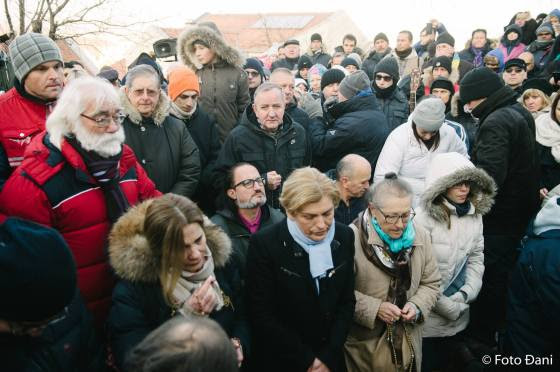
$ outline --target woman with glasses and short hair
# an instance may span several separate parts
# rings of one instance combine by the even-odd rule
[[[352,231],[347,226],[334,221],[334,211],[340,199],[338,189],[332,180],[314,168],[307,167],[295,170],[285,181],[280,200],[288,218],[251,236],[247,265],[248,273],[246,287],[254,344],[255,371],[334,372],[345,371],[343,348],[352,319],[355,304],[353,259],[354,251]]]
[[[170,101],[167,95],[160,87],[160,78],[156,70],[148,65],[138,65],[128,71],[125,88],[120,91],[121,101],[126,116],[122,124],[125,132],[125,142],[134,152],[138,160],[159,191],[166,193],[170,192],[188,197],[192,197],[195,192],[200,176],[200,162],[199,151],[185,124],[170,114]]]
[[[428,233],[416,224],[412,206],[413,192],[411,186],[394,173],[389,173],[371,187],[367,194],[368,208],[360,214],[351,227],[354,232],[355,255],[354,260],[356,305],[353,322],[345,346],[345,354],[348,371],[403,371],[420,370],[422,355],[422,325],[436,302],[439,292],[440,277]]]
[[[111,265],[115,273],[120,279],[113,292],[112,305],[108,322],[108,331],[111,349],[117,366],[121,371],[126,355],[152,331],[174,316],[189,316],[208,317],[219,323],[231,340],[241,364],[249,349],[249,331],[244,315],[241,285],[238,268],[230,257],[232,253],[231,242],[225,233],[206,218],[196,204],[186,197],[174,194],[167,194],[159,198],[146,201],[129,210],[115,225],[109,237],[109,256]]]
[[[382,180],[387,173],[394,173],[410,184],[414,195],[411,205],[416,206],[424,188],[425,177],[427,168],[432,158],[438,153],[457,152],[467,157],[467,147],[453,128],[445,123],[445,105],[440,98],[433,96],[427,96],[421,100],[409,117],[407,122],[399,126],[390,133],[379,156],[376,166],[374,176],[374,182]]]
[[[417,223],[428,231],[432,244],[432,250],[437,260],[441,279],[441,295],[432,311],[426,320],[423,330],[423,352],[422,371],[447,370],[452,366],[461,371],[469,361],[476,359],[466,346],[462,333],[469,323],[469,304],[476,299],[481,287],[484,270],[484,245],[482,216],[490,210],[496,191],[495,181],[483,170],[476,168],[471,162],[458,152],[435,155],[429,167],[426,178],[426,189],[422,196],[421,202],[416,219]]]

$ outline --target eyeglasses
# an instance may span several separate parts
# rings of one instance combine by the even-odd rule
[[[385,222],[385,223],[392,224],[396,224],[400,218],[404,225],[405,224],[410,220],[414,218],[415,214],[415,213],[414,209],[412,209],[408,212],[402,215],[396,215],[398,216],[393,215],[389,216],[384,213],[380,208],[377,208],[379,212],[383,215]]]
[[[508,73],[512,73],[513,72],[517,73],[521,73],[523,70],[524,69],[511,67],[504,70]]]
[[[104,116],[96,118],[83,114],[79,115],[90,120],[94,121],[97,126],[103,128],[108,126],[112,123],[110,122],[115,122],[116,124],[121,125],[126,117],[127,116],[121,113],[111,116]]]
[[[266,180],[262,177],[258,177],[254,179],[246,179],[234,185],[232,188],[236,188],[241,185],[249,189],[249,188],[253,188],[255,183],[257,183],[262,186],[262,185],[266,184]]]
[[[249,71],[245,70],[245,71],[249,77],[256,77],[260,75],[258,71]]]
[[[394,79],[390,76],[388,76],[376,75],[375,78],[376,81],[380,81],[382,80],[386,82],[389,82],[393,80]]]

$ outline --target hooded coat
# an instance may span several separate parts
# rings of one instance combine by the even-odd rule
[[[153,200],[148,200],[128,211],[115,225],[110,235],[109,252],[110,264],[117,276],[121,279],[116,286],[113,293],[111,310],[108,321],[108,330],[111,349],[118,367],[122,368],[126,354],[152,331],[176,314],[175,310],[165,302],[159,278],[160,270],[160,256],[151,249],[144,233],[144,222],[147,209]],[[240,339],[245,353],[249,351],[249,334],[241,298],[241,283],[238,270],[229,260],[231,253],[231,241],[222,230],[205,219],[203,229],[215,266],[214,274],[224,297],[224,308],[213,312],[208,316],[218,322],[229,337],[236,337]]]
[[[216,31],[208,27],[202,26],[186,30],[179,36],[177,43],[179,57],[183,63],[197,73],[200,85],[200,93],[199,102],[204,111],[214,116],[217,122],[222,144],[228,134],[237,123],[245,108],[250,102],[247,74],[242,68],[244,61],[239,51],[227,45],[221,35]],[[216,55],[216,60],[203,66],[198,63],[194,54],[194,45],[196,41],[203,41]]]
[[[477,168],[461,154],[449,153],[435,157],[429,167],[426,182],[427,187],[421,198],[421,207],[417,209],[416,222],[427,230],[431,238],[433,252],[437,260],[441,277],[440,296],[431,314],[426,320],[422,337],[442,337],[453,336],[467,327],[469,320],[469,303],[475,300],[481,288],[484,269],[484,246],[482,216],[490,210],[496,190],[495,182],[482,170]],[[454,206],[442,197],[448,189],[462,181],[470,181],[470,192],[467,199],[470,203],[470,209],[465,216],[459,217]],[[466,299],[449,298],[455,293],[460,291],[466,293]]]
[[[266,172],[275,171],[285,180],[294,170],[311,164],[311,145],[309,137],[304,128],[286,113],[284,113],[283,121],[275,135],[269,134],[261,128],[251,105],[248,105],[239,125],[230,133],[223,146],[217,161],[216,168],[217,173],[216,182],[216,189],[223,189],[222,182],[226,171],[233,165],[239,162],[247,162],[256,167],[261,175],[266,178]],[[266,189],[267,195],[267,202],[275,208],[280,208],[278,199],[281,192],[281,187],[275,190]]]
[[[371,92],[369,96],[353,97],[346,101],[335,104],[329,111],[335,120],[333,125],[328,127],[321,121],[313,121],[311,127],[313,147],[313,152],[317,166],[323,172],[336,168],[338,161],[348,154],[353,153],[360,155],[368,160],[374,170],[378,158],[389,132],[386,118],[380,110],[375,97]]]
[[[143,117],[132,104],[122,87],[120,93],[121,101],[126,117],[123,123],[125,134],[125,143],[131,148],[151,179],[156,185],[157,189],[163,193],[170,192],[189,197],[194,194],[200,177],[200,164],[199,151],[186,126],[178,119],[169,114],[170,100],[162,90],[151,118]]]
[[[356,304],[353,322],[345,344],[345,354],[348,372],[385,371],[392,371],[396,370],[391,358],[387,340],[382,336],[386,329],[386,323],[378,318],[378,312],[381,304],[388,298],[392,277],[370,261],[368,255],[370,251],[369,244],[374,244],[383,247],[384,243],[373,228],[367,230],[367,247],[362,244],[361,232],[354,224],[350,224],[354,234],[355,255],[354,259]],[[420,369],[422,357],[422,328],[424,321],[428,316],[438,297],[439,291],[440,276],[435,258],[432,252],[429,235],[413,221],[416,232],[409,263],[410,270],[411,286],[406,292],[407,302],[412,302],[421,311],[421,315],[415,323],[407,324],[415,356],[416,370]],[[402,341],[403,361],[407,366],[410,362],[411,351],[404,335]],[[369,212],[366,208],[365,215],[361,214],[356,221],[361,221],[364,217],[369,221]]]

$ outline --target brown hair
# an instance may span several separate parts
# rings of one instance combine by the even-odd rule
[[[186,197],[170,193],[154,200],[147,208],[144,223],[144,232],[152,251],[159,255],[160,259],[160,269],[159,273],[160,283],[162,287],[164,298],[168,305],[172,306],[175,301],[172,294],[180,275],[183,265],[184,242],[183,229],[187,224],[198,223],[202,228],[204,220],[203,214],[196,204]]]
[[[279,199],[282,206],[289,214],[294,214],[300,210],[305,206],[309,204],[319,202],[323,197],[327,197],[331,199],[335,208],[338,204],[340,200],[340,196],[339,191],[335,184],[335,182],[314,168],[309,167],[305,167],[294,170],[284,183],[282,192]]]
[[[555,98],[551,106],[551,118],[558,124],[560,124],[560,118],[557,117],[556,112],[556,108],[558,107],[560,99],[560,93],[558,93]]]
[[[427,151],[435,151],[439,147],[440,139],[440,130],[438,129],[436,134],[434,136],[434,141],[432,147]],[[418,143],[422,145],[423,141],[420,137],[417,132],[417,128],[416,124],[412,121],[412,127],[414,136]]]
[[[545,93],[538,89],[531,88],[524,91],[522,95],[522,103],[523,107],[527,108],[526,103],[525,105],[525,100],[530,97],[540,97],[542,100],[542,107],[537,111],[540,111],[550,105],[551,101],[550,99]]]

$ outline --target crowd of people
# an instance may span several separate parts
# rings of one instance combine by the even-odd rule
[[[499,41],[489,40],[484,29],[475,29],[465,49],[459,51],[444,24],[433,19],[422,29],[416,45],[411,31],[400,31],[393,49],[385,33],[376,34],[371,51],[358,48],[356,37],[347,34],[331,56],[317,33],[311,36],[308,52],[301,55],[299,40],[286,40],[273,63],[245,57],[227,42],[214,24],[205,23],[183,31],[177,41],[180,64],[164,72],[158,62],[143,52],[121,79],[111,67],[92,77],[75,61],[64,61],[56,43],[44,35],[26,32],[9,43],[9,56],[15,74],[14,87],[0,96],[0,289],[0,369],[8,371],[452,371],[500,370],[499,356],[518,358],[540,358],[540,366],[558,369],[560,355],[557,341],[560,305],[560,9],[533,18],[526,12],[515,13]]]

